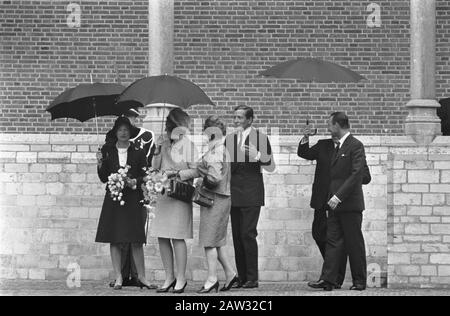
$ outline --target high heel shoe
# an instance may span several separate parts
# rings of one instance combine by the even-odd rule
[[[235,283],[239,282],[239,279],[236,274],[233,279],[232,279],[228,285],[224,285],[222,289],[220,291],[222,292],[229,291]]]
[[[201,294],[203,294],[210,293],[214,288],[216,292],[216,294],[219,290],[219,281],[215,281],[217,282],[209,288],[207,290],[204,286],[196,293]]]
[[[140,289],[143,289],[144,287],[149,290],[153,290],[157,288],[153,285],[148,285],[144,284],[141,280],[137,280],[137,284],[139,288],[140,286]]]
[[[165,288],[161,288],[157,289],[156,293],[167,293],[170,289],[175,287],[177,280],[175,279],[169,286]]]
[[[183,288],[176,290],[175,287],[175,285],[173,290],[172,293],[176,294],[180,294],[184,293],[184,291],[187,285],[187,280],[185,284],[183,287]]]
[[[116,282],[113,287],[113,290],[121,290],[123,285],[122,284],[118,284],[117,281]]]

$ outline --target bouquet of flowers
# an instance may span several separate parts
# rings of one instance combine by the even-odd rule
[[[111,174],[108,178],[108,188],[110,192],[110,195],[114,202],[115,201],[119,201],[120,205],[122,206],[126,203],[121,199],[123,198],[123,194],[122,192],[126,185],[129,181],[128,172],[130,168],[128,165],[123,168],[120,168],[117,173],[115,173]]]
[[[157,196],[165,193],[165,191],[169,189],[169,179],[165,173],[159,170],[149,167],[151,168],[143,168],[146,174],[146,176],[142,185],[142,189],[144,197],[145,198],[141,201],[147,209],[149,218],[154,218],[154,210],[157,199]]]

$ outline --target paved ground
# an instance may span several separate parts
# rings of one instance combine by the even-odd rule
[[[20,281],[0,280],[0,296],[107,296],[148,296],[171,295],[173,294],[158,294],[154,291],[146,290],[141,290],[138,288],[125,288],[120,291],[115,291],[109,288],[105,282],[82,281],[80,288],[68,288],[65,282],[59,281]],[[322,291],[308,289],[306,283],[262,283],[258,289],[254,290],[233,290],[225,294],[219,292],[219,296],[450,296],[450,289],[444,290],[434,290],[420,289],[416,290],[372,289],[362,292],[348,291],[350,285],[346,285],[343,290],[337,290],[330,293]],[[201,287],[201,283],[190,283],[187,288],[185,295],[192,296],[197,296],[196,291]]]

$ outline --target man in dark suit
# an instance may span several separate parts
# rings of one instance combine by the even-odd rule
[[[314,209],[314,218],[312,226],[312,235],[318,247],[323,258],[325,259],[327,240],[327,215],[328,189],[330,185],[330,172],[333,155],[337,145],[337,139],[330,139],[320,140],[312,147],[309,146],[309,136],[315,134],[310,126],[309,125],[303,130],[304,136],[299,144],[297,153],[299,157],[309,160],[316,160],[316,167],[310,206]],[[336,288],[340,288],[344,282],[347,262],[347,256],[343,256],[339,269],[339,275],[337,281]],[[368,184],[371,180],[370,171],[366,163],[364,165],[363,184]],[[323,280],[319,278],[319,281],[307,283],[309,286],[315,288],[322,288]]]
[[[136,127],[136,121],[140,114],[138,110],[132,108],[123,115],[130,120],[132,126],[130,142],[135,146],[146,151],[147,165],[151,167],[151,162],[155,148],[155,144],[154,135],[152,131],[142,128]],[[123,282],[122,286],[139,286],[137,270],[135,264],[131,251],[131,244],[123,244],[121,248],[122,254],[122,270]],[[102,153],[105,152],[108,146],[115,146],[117,141],[116,135],[114,135],[114,131],[110,130],[106,135],[104,146],[102,148]],[[114,287],[115,281],[110,282],[110,287]],[[152,284],[150,287],[155,289],[158,287]],[[143,209],[143,216],[146,217],[146,211]]]
[[[331,115],[328,125],[332,138],[337,140],[337,145],[331,160],[328,196],[327,244],[322,272],[320,287],[328,291],[332,291],[338,283],[341,265],[344,257],[348,255],[352,274],[353,284],[351,290],[366,290],[367,270],[365,244],[362,229],[362,213],[365,209],[363,192],[362,187],[364,170],[366,162],[364,146],[360,141],[350,134],[350,126],[348,118],[345,113],[337,112]]]
[[[245,106],[240,106],[235,109],[234,116],[234,123],[237,128],[236,132],[228,136],[226,140],[226,146],[231,158],[231,198],[232,202],[231,213],[231,220],[235,257],[239,280],[235,287],[240,288],[258,288],[258,261],[257,228],[261,208],[265,201],[264,186],[262,168],[270,172],[275,169],[270,143],[268,137],[258,130],[252,127],[254,119],[254,113],[252,108]]]

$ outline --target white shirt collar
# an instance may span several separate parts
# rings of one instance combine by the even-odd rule
[[[339,140],[339,148],[341,148],[345,141],[348,137],[349,135],[350,137],[350,132],[348,132],[340,139]]]

